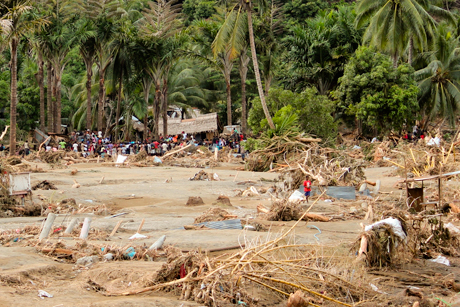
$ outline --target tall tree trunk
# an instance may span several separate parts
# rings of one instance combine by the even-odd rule
[[[40,124],[39,126],[41,131],[45,130],[46,123],[45,116],[45,99],[44,78],[44,63],[42,54],[40,50],[39,50],[37,56],[38,54],[38,72],[37,79],[39,87],[40,95]]]
[[[53,121],[52,132],[57,133],[59,132],[56,130],[57,124],[56,125],[57,111],[56,106],[57,86],[57,80],[56,75],[57,73],[55,69],[55,66],[53,66],[52,83],[53,87],[52,88],[52,94],[53,100],[52,98],[53,110],[53,115],[52,113]]]
[[[168,118],[167,114],[168,104],[168,91],[167,78],[164,78],[163,80],[162,97],[162,107],[163,127],[163,134],[164,136],[168,135]]]
[[[100,70],[99,87],[98,104],[98,108],[97,127],[98,131],[102,131],[103,127],[103,121],[104,101],[105,82],[104,78],[105,70]]]
[[[231,82],[229,74],[226,73],[225,79],[226,85],[227,106],[227,125],[230,126],[232,125],[232,108],[231,89]]]
[[[394,68],[397,68],[398,66],[398,57],[396,53],[392,55],[393,65]]]
[[[408,64],[411,65],[412,65],[413,55],[413,47],[414,49],[413,39],[411,35],[409,42],[408,59]]]
[[[92,85],[92,60],[85,60],[86,70],[87,81],[86,82],[87,100],[86,121],[86,129],[87,129],[91,130],[92,126],[92,93],[91,89]]]
[[[246,90],[246,82],[248,69],[249,57],[246,57],[240,56],[239,70],[240,74],[241,84],[241,99],[242,111],[241,118],[242,130],[243,134],[247,134],[247,111]]]
[[[260,73],[258,65],[257,55],[255,46],[253,26],[252,17],[252,5],[250,0],[247,0],[247,11],[248,23],[249,37],[252,57],[256,81],[260,99],[263,109],[266,118],[271,129],[275,129],[275,127],[267,106],[266,103],[261,80]]]
[[[116,135],[115,139],[117,143],[119,139],[119,123],[121,107],[122,88],[123,76],[123,70],[121,70],[121,73],[119,81],[119,87],[117,104],[116,113]]]
[[[145,134],[144,139],[147,139],[148,137],[148,114],[149,98],[151,86],[153,81],[152,79],[148,77],[144,77],[143,80],[143,92],[144,100],[146,104],[147,108],[146,113],[144,119]]]
[[[272,77],[273,76],[267,76],[265,79],[265,96],[268,96],[270,87],[271,87]]]
[[[159,140],[159,128],[160,108],[160,100],[161,92],[160,85],[159,81],[155,81],[155,95],[153,108],[154,118],[154,133],[155,139]],[[162,136],[166,137],[166,134]],[[165,124],[164,122],[163,125]]]
[[[47,65],[47,110],[48,114],[47,115],[48,119],[48,123],[47,128],[48,126],[48,132],[53,132],[54,128],[53,119],[54,110],[53,105],[53,71],[52,66],[50,62],[48,62]]]
[[[56,98],[54,110],[55,110],[55,118],[54,122],[55,126],[55,132],[59,134],[61,134],[61,86],[61,75],[64,67],[55,67],[55,82],[56,86],[55,91],[56,91],[55,96]]]
[[[17,51],[19,43],[18,39],[13,37],[10,43],[11,57],[11,90],[10,113],[10,138],[9,145],[10,143],[9,155],[11,156],[16,154],[16,116],[17,98],[18,100],[17,91]]]

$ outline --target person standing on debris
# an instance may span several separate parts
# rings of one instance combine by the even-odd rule
[[[63,140],[62,139],[59,143],[60,147],[60,149],[65,150],[66,144],[67,143]]]
[[[308,175],[306,178],[304,182],[303,182],[305,197],[307,203],[310,196],[311,190],[311,182]]]

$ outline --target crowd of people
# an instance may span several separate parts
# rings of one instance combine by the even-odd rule
[[[161,156],[171,150],[192,144],[196,146],[205,146],[212,150],[216,148],[220,149],[227,147],[242,155],[244,160],[244,149],[241,145],[245,139],[244,135],[240,133],[235,129],[232,135],[226,137],[222,136],[221,137],[215,136],[212,140],[197,138],[193,135],[189,135],[184,131],[180,134],[163,137],[162,135],[157,139],[148,139],[143,141],[131,142],[113,142],[110,137],[103,137],[102,132],[90,131],[86,131],[72,132],[67,143],[63,138],[59,142],[57,146],[46,145],[46,151],[55,151],[60,150],[73,151],[80,154],[84,157],[95,156],[101,156],[103,159],[106,155],[111,156],[136,154],[141,151],[145,150],[148,155],[155,156]],[[28,154],[28,150],[24,154]]]

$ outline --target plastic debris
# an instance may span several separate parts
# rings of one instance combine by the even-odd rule
[[[147,236],[137,233],[136,233],[130,237],[129,240],[140,239],[148,238],[147,237]]]
[[[385,219],[372,224],[365,227],[365,231],[368,231],[374,229],[372,228],[377,228],[377,229],[384,225],[389,225],[392,229],[393,233],[397,236],[402,240],[405,240],[407,236],[402,227],[401,222],[397,219],[391,217],[386,219]]]
[[[124,255],[124,256],[128,257],[132,259],[136,254],[135,249],[132,247],[131,247],[127,249]]]
[[[162,161],[162,160],[156,156],[154,158],[154,163],[160,163],[161,165]]]
[[[103,258],[108,261],[113,260],[113,255],[112,253],[108,253],[104,255]]]
[[[43,290],[38,290],[38,298],[39,296],[42,300],[43,299],[46,297],[51,298],[54,296],[52,295],[47,292]]]
[[[447,228],[451,234],[459,235],[460,233],[460,229],[455,226],[451,223],[449,223],[445,225],[445,228]]]
[[[429,261],[437,263],[447,265],[445,266],[450,266],[450,262],[446,257],[439,255],[438,257],[434,259],[430,259]]]
[[[297,190],[293,192],[289,198],[289,201],[301,201],[305,199],[305,196],[299,191]]]
[[[162,248],[163,245],[166,238],[166,235],[161,236],[155,243],[154,243],[150,246],[148,250],[154,250]]]

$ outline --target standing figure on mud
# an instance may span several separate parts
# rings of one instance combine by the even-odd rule
[[[311,192],[311,180],[310,182],[309,177],[307,174],[305,181],[303,182],[305,198],[305,199],[308,204],[308,200]]]

